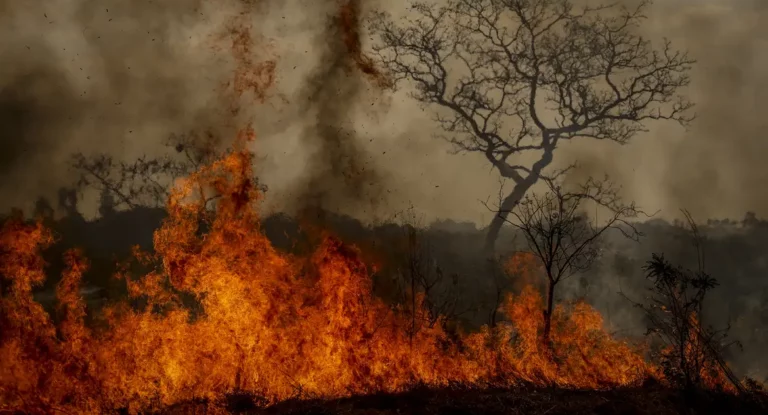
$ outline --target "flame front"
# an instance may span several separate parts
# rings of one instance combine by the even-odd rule
[[[645,363],[639,351],[605,333],[600,315],[584,303],[558,307],[554,315],[551,351],[541,346],[542,300],[537,291],[530,287],[507,299],[503,309],[511,324],[450,338],[439,323],[410,335],[407,329],[410,319],[372,295],[371,280],[356,250],[329,236],[309,258],[294,257],[275,250],[260,229],[257,207],[259,195],[252,182],[251,154],[242,147],[196,173],[179,185],[168,202],[168,217],[154,235],[154,253],[136,253],[136,257],[154,270],[138,278],[123,272],[131,299],[104,309],[101,322],[85,324],[85,304],[78,294],[80,276],[88,262],[76,252],[67,253],[68,268],[59,285],[56,324],[32,297],[32,288],[44,280],[40,251],[52,242],[51,234],[41,225],[29,225],[20,220],[7,220],[0,235],[1,273],[11,281],[0,303],[0,408],[45,414],[57,410],[84,413],[103,413],[125,408],[134,413],[201,397],[217,403],[225,394],[237,391],[263,396],[269,403],[293,397],[336,397],[380,391],[400,391],[414,385],[480,384],[511,385],[523,382],[552,385],[595,388],[637,384],[655,371]],[[193,295],[201,309],[181,306],[181,293]]]

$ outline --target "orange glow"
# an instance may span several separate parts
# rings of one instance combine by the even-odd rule
[[[0,271],[11,283],[0,301],[0,410],[20,410],[32,413],[73,412],[98,414],[125,407],[132,413],[202,397],[218,403],[225,394],[236,391],[253,393],[273,402],[293,397],[336,397],[379,391],[398,391],[417,384],[437,386],[453,383],[511,385],[527,381],[545,385],[598,388],[637,384],[656,371],[645,363],[639,351],[605,333],[600,315],[587,304],[558,305],[553,318],[553,351],[542,350],[540,336],[543,325],[541,296],[529,286],[507,300],[502,308],[511,323],[450,340],[439,324],[407,335],[409,319],[372,295],[368,271],[356,249],[328,236],[307,259],[278,252],[260,230],[257,206],[260,196],[252,181],[252,155],[242,148],[254,133],[247,129],[233,152],[181,182],[167,203],[168,217],[154,235],[154,253],[136,253],[136,258],[156,269],[142,277],[122,272],[132,300],[107,307],[93,327],[84,323],[85,304],[78,294],[79,280],[88,263],[76,251],[66,254],[68,267],[58,287],[57,323],[32,298],[32,288],[44,280],[40,250],[52,243],[51,235],[41,224],[29,225],[17,219],[5,223],[0,234]],[[195,314],[180,304],[180,292],[192,293],[203,309]],[[218,196],[212,208],[203,201],[213,195]]]
[[[528,286],[531,286],[541,290],[542,293],[546,288],[546,282],[540,262],[532,252],[523,252],[516,252],[508,258],[504,265],[504,270],[507,275],[514,277],[515,287],[517,290],[521,290]]]

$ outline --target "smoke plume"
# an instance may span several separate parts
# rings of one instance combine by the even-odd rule
[[[128,158],[154,151],[169,133],[195,129],[213,117],[206,105],[215,89],[206,78],[215,78],[219,71],[215,66],[201,60],[194,47],[206,42],[208,20],[217,17],[201,0],[186,0],[171,2],[73,0],[53,3],[40,1],[18,2],[8,0],[0,3],[0,25],[2,33],[0,60],[4,62],[0,77],[0,144],[2,179],[0,183],[4,207],[29,205],[38,196],[51,194],[59,187],[71,184],[72,177],[67,167],[70,155],[75,152],[105,152]]]
[[[272,59],[275,79],[262,104],[251,101],[238,104],[238,117],[255,121],[260,174],[272,191],[270,203],[275,210],[293,210],[312,205],[364,216],[377,207],[391,209],[411,203],[432,219],[440,217],[471,220],[483,225],[491,215],[479,202],[498,192],[497,177],[479,155],[451,155],[447,144],[435,138],[429,107],[423,110],[403,92],[392,95],[381,91],[372,63],[364,57],[369,38],[360,24],[369,10],[382,8],[400,16],[407,11],[407,2],[343,1],[298,2],[185,0],[173,2],[72,0],[54,3],[2,1],[1,59],[8,63],[0,73],[0,120],[2,124],[0,166],[4,208],[30,205],[40,194],[50,194],[73,180],[66,164],[72,152],[108,152],[127,159],[159,150],[167,135],[199,129],[234,127],[231,108],[218,99],[227,79],[232,79],[232,65],[244,64],[256,68],[247,76],[269,77],[263,63]],[[668,37],[698,60],[689,94],[696,101],[698,118],[687,132],[672,125],[650,125],[651,130],[624,147],[587,141],[561,149],[560,162],[580,161],[586,174],[610,173],[626,188],[627,196],[651,210],[673,215],[683,206],[699,217],[741,217],[747,209],[763,213],[768,207],[760,188],[768,173],[762,166],[764,120],[759,109],[768,87],[761,75],[767,63],[766,6],[757,1],[675,1],[656,2],[650,9],[646,29],[651,38]],[[226,32],[233,15],[249,25],[247,34],[261,44],[241,56],[211,47],[211,39]]]

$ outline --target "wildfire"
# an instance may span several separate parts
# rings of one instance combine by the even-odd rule
[[[79,282],[88,262],[76,251],[66,254],[68,268],[57,287],[58,307],[53,319],[32,297],[33,288],[44,280],[44,264],[39,252],[52,243],[52,234],[40,224],[28,224],[18,218],[5,222],[0,235],[0,271],[9,283],[0,300],[0,408],[41,414],[53,412],[102,413],[124,409],[134,413],[202,397],[216,403],[229,392],[248,392],[273,402],[293,397],[336,397],[380,391],[399,391],[418,384],[437,386],[454,383],[512,385],[523,382],[574,387],[597,388],[637,384],[655,372],[636,349],[606,334],[600,315],[585,303],[558,306],[553,317],[552,348],[541,347],[542,298],[531,286],[508,298],[503,309],[510,323],[449,339],[440,321],[413,333],[407,330],[410,319],[372,295],[370,276],[356,249],[330,236],[306,259],[278,252],[260,230],[257,209],[260,196],[252,181],[252,156],[242,145],[253,134],[249,129],[234,151],[184,180],[173,193],[167,205],[168,217],[154,235],[154,252],[136,252],[136,259],[153,270],[139,277],[126,270],[116,277],[125,279],[131,298],[103,309],[97,322],[85,324],[86,306],[78,294]],[[182,304],[181,294],[191,294],[198,303],[194,308]]]

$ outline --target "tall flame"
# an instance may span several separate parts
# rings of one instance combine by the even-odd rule
[[[436,386],[454,383],[512,385],[522,382],[578,387],[598,388],[639,383],[654,371],[636,349],[606,334],[600,315],[585,303],[558,306],[553,317],[552,350],[541,349],[542,298],[531,286],[508,298],[502,309],[511,323],[449,338],[439,321],[414,333],[407,331],[411,319],[372,295],[371,280],[357,250],[330,236],[306,259],[276,251],[260,229],[257,205],[260,195],[253,184],[252,159],[242,139],[234,151],[179,183],[167,204],[168,217],[154,235],[154,252],[136,254],[136,258],[154,270],[138,278],[126,271],[117,276],[126,280],[130,299],[103,309],[100,322],[85,323],[86,308],[77,288],[88,262],[76,251],[66,253],[68,267],[56,290],[59,303],[54,320],[32,298],[33,287],[45,279],[40,251],[52,242],[51,233],[39,224],[30,225],[19,219],[6,221],[0,233],[0,271],[10,283],[0,301],[0,408],[45,414],[57,410],[84,413],[104,413],[123,408],[133,413],[162,407],[187,400],[205,398],[215,403],[229,392],[248,392],[273,402],[293,397],[337,397],[377,391],[398,391],[417,384]],[[198,307],[183,306],[182,294],[194,296]]]

